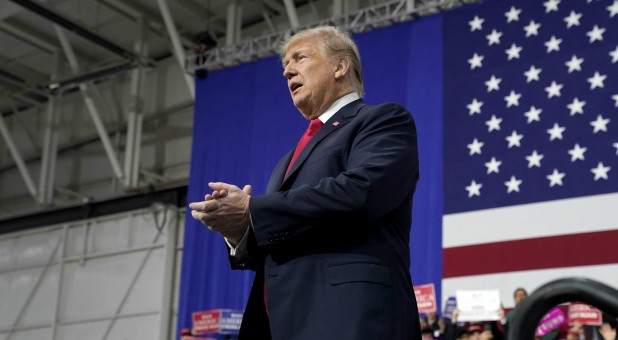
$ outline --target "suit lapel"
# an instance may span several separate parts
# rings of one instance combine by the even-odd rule
[[[279,191],[285,183],[289,181],[302,166],[315,147],[325,138],[332,133],[345,125],[355,117],[360,109],[366,105],[360,100],[356,100],[342,108],[330,118],[308,143],[298,157],[289,172],[287,177],[284,178],[279,187]],[[289,161],[282,163],[286,166],[281,167],[284,173]],[[291,152],[287,158],[291,158]],[[283,174],[281,177],[275,177],[278,178],[282,178]]]
[[[286,170],[295,149],[293,149],[285,155],[279,162],[273,171],[271,178],[267,186],[266,192],[269,193],[277,191],[284,179],[285,170]]]

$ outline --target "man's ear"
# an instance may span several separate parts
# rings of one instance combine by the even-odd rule
[[[340,58],[337,62],[336,66],[335,75],[335,79],[341,79],[345,77],[349,72],[350,68],[350,61],[344,58]]]

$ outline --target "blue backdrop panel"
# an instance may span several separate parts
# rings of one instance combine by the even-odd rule
[[[283,77],[280,61],[274,57],[210,73],[206,80],[197,81],[192,156],[188,201],[202,200],[204,194],[210,192],[207,185],[208,181],[223,181],[238,185],[251,184],[255,194],[263,194],[272,169],[280,158],[293,147],[308,123],[293,106]],[[418,21],[377,30],[355,36],[361,52],[365,81],[366,103],[398,102],[410,109],[417,123],[421,166],[421,179],[415,196],[414,215],[411,239],[412,275],[415,284],[434,282],[439,292],[442,270],[441,239],[442,185],[442,16],[435,16]],[[179,302],[178,328],[191,327],[191,312],[217,308],[244,309],[253,277],[251,272],[230,270],[225,246],[222,239],[191,218],[188,213],[186,222]]]

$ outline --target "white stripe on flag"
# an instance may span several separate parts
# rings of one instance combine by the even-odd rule
[[[607,194],[567,199],[483,210],[445,215],[443,219],[443,248],[543,237],[613,230],[618,229],[618,193]]]

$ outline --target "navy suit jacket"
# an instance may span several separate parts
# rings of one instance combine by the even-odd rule
[[[248,238],[249,260],[239,261],[231,256],[233,269],[256,269],[256,276],[242,323],[239,339],[310,340],[344,339],[355,340],[379,340],[420,339],[419,320],[409,271],[410,261],[409,241],[413,195],[419,176],[416,130],[411,114],[398,104],[367,105],[359,99],[345,106],[329,119],[310,141],[294,163],[288,175],[283,178],[294,150],[281,159],[271,175],[266,194],[253,196],[249,202],[253,225]],[[267,298],[268,316],[264,308],[264,284]]]

